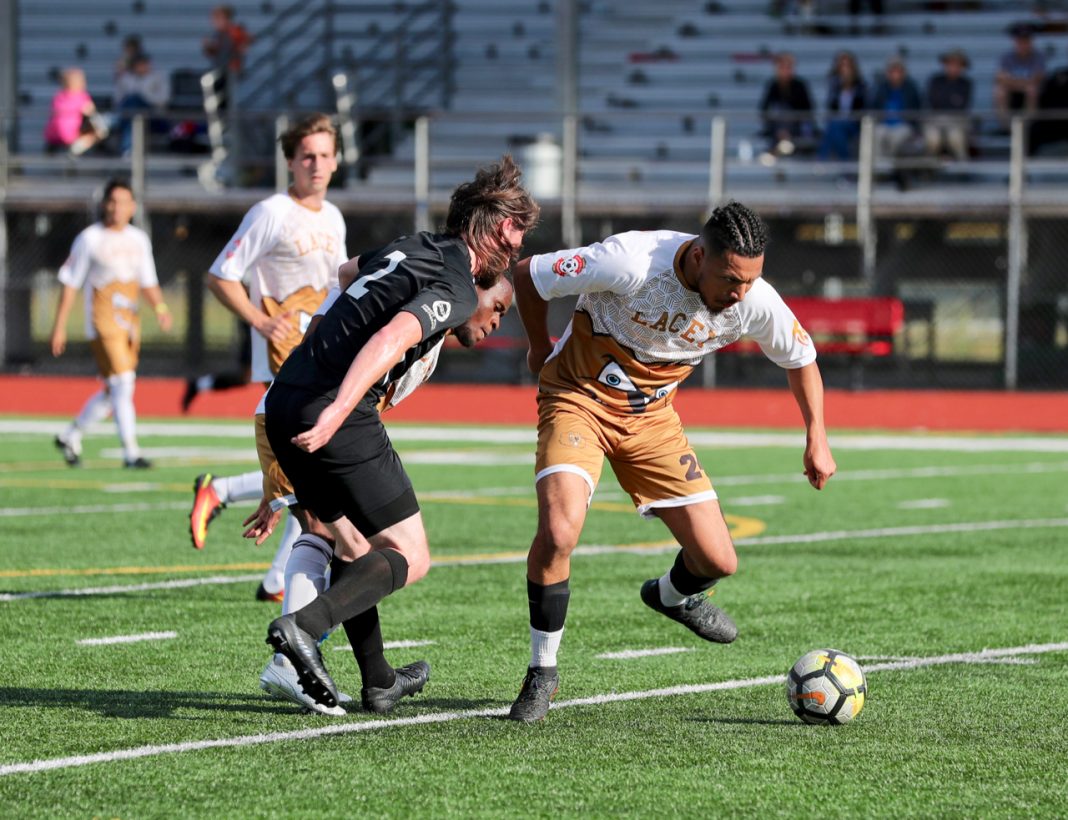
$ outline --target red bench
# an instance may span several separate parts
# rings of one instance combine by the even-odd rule
[[[864,362],[893,355],[896,335],[904,328],[904,307],[901,300],[893,297],[851,297],[835,299],[816,297],[791,297],[784,299],[806,332],[812,337],[819,354],[827,356],[847,356],[851,363],[851,383],[854,388],[862,387]],[[723,349],[732,352],[754,352],[760,350],[754,342],[744,339]]]

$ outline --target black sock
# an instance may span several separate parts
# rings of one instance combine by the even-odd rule
[[[569,579],[556,583],[544,586],[528,579],[527,583],[530,620],[532,628],[545,632],[556,632],[564,628],[570,595]]]
[[[391,548],[371,552],[350,563],[341,574],[341,578],[332,580],[330,588],[294,615],[298,627],[317,638],[333,627],[350,619],[373,607],[382,599],[404,585],[407,579],[408,563],[401,553]]]
[[[696,575],[688,570],[684,562],[684,553],[680,549],[669,575],[671,583],[679,593],[688,596],[697,594],[710,588],[719,580]]]
[[[395,671],[385,658],[378,611],[375,605],[358,615],[345,621],[343,625],[354,656],[359,667],[364,688],[386,688],[392,686],[396,678]]]

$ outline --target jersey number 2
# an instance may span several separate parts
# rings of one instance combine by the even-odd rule
[[[355,299],[359,299],[368,293],[367,283],[378,280],[395,270],[398,266],[407,256],[401,251],[394,251],[384,257],[390,261],[387,266],[373,273],[362,276],[356,280],[346,289],[346,293]]]
[[[692,454],[687,454],[680,457],[680,464],[688,467],[685,478],[689,481],[700,479],[702,475],[696,456]]]

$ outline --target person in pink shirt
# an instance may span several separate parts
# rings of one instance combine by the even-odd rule
[[[107,130],[99,116],[92,99],[86,89],[85,73],[80,68],[68,68],[63,71],[60,78],[61,88],[52,98],[52,112],[44,131],[44,137],[47,149],[51,152],[68,149],[72,154],[79,155],[107,136]]]

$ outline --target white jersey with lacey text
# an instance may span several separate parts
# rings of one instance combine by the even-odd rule
[[[667,400],[702,358],[746,336],[756,342],[771,361],[791,370],[814,362],[817,355],[811,340],[775,289],[761,278],[757,280],[741,302],[718,313],[707,309],[697,292],[682,283],[679,263],[695,235],[668,231],[635,231],[614,235],[590,246],[531,257],[530,269],[533,284],[543,299],[580,295],[571,321],[540,374],[541,391],[556,394],[575,390],[602,404],[625,413],[639,413],[663,398]]]

